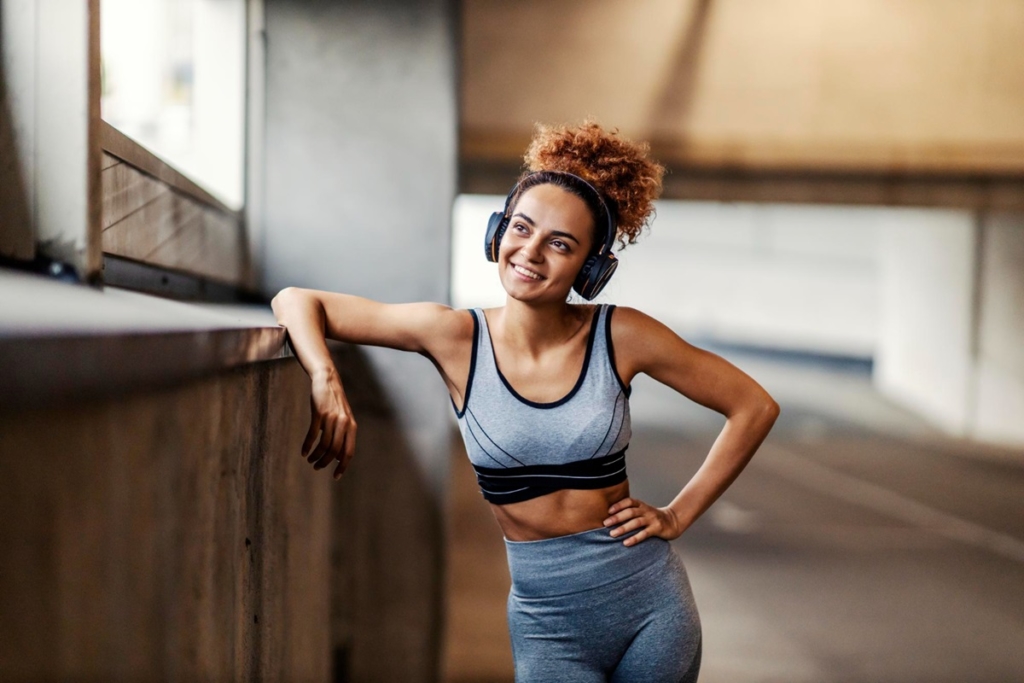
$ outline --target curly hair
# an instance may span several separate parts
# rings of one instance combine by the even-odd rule
[[[588,119],[576,126],[551,126],[537,123],[534,136],[524,157],[528,173],[540,171],[559,171],[571,173],[587,180],[601,193],[616,216],[617,236],[622,249],[628,244],[635,244],[644,227],[648,226],[654,215],[653,202],[661,192],[664,167],[648,157],[649,147],[648,143],[635,143],[620,136],[617,130],[605,131],[594,120]]]

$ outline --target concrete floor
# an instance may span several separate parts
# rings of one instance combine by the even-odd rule
[[[779,358],[718,348],[718,352],[756,378],[778,399],[784,410],[775,429],[741,477],[698,523],[675,543],[687,565],[705,631],[701,683],[836,682],[1024,682],[1024,450],[980,446],[944,436],[874,393],[865,367]],[[501,534],[478,492],[464,453],[458,451],[453,474],[448,578],[449,586],[444,680],[453,683],[512,681],[512,671],[504,609],[509,583]],[[639,378],[633,392],[634,435],[628,456],[632,494],[654,504],[665,505],[697,468],[725,420],[647,378]]]

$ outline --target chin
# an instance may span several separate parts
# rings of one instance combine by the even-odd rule
[[[530,283],[519,280],[512,270],[510,263],[505,260],[500,278],[502,286],[508,296],[525,303],[547,303],[553,301],[565,301],[569,294],[568,289],[560,298],[553,288],[550,280],[541,281],[536,283]]]
[[[549,303],[554,301],[563,302],[568,298],[568,292],[561,296],[549,289],[534,289],[527,287],[509,286],[503,282],[502,284],[507,296],[523,303]],[[519,285],[517,281],[514,285]]]

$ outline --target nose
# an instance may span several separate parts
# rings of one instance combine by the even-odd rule
[[[537,262],[542,251],[541,246],[541,235],[534,234],[524,242],[520,249],[526,259],[532,262]]]

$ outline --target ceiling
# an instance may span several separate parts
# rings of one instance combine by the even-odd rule
[[[669,196],[733,199],[1016,206],[1024,174],[1024,49],[1024,4],[1016,0],[643,0],[463,0],[461,11],[461,153],[464,190],[500,191],[515,175],[535,122],[574,122],[590,116],[630,137],[650,141],[654,155],[671,169],[665,189]]]

